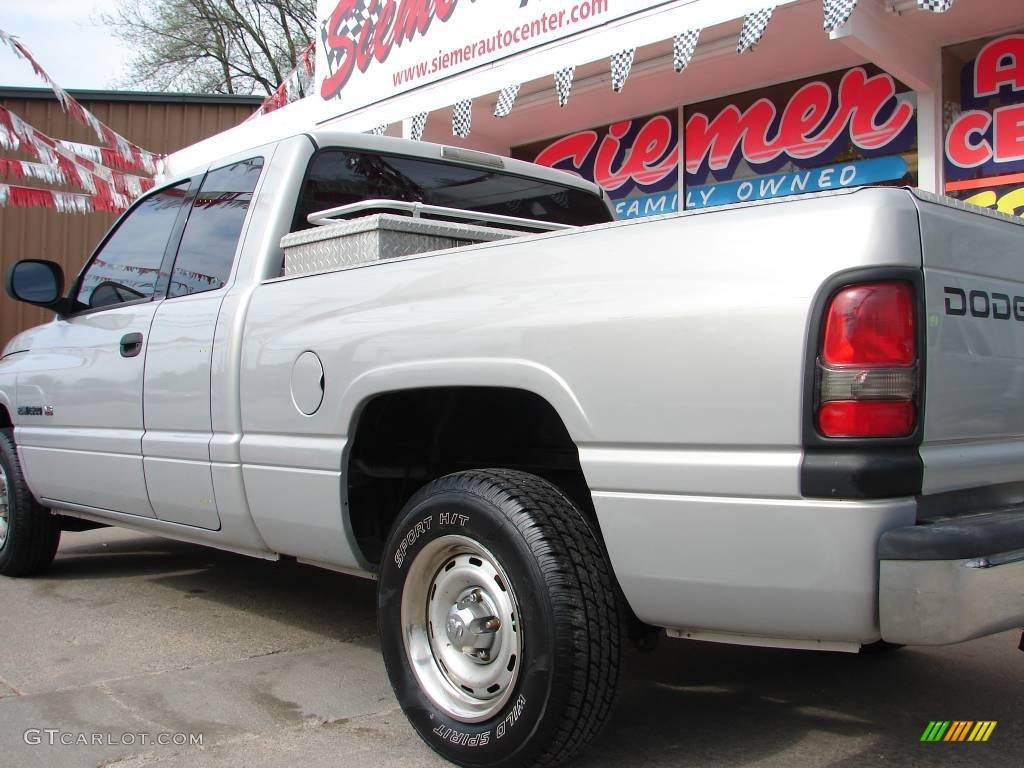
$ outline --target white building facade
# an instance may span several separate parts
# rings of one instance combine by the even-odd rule
[[[1024,2],[1020,0],[781,0],[770,6],[767,0],[320,0],[315,93],[309,97],[229,132],[234,146],[244,133],[273,138],[316,123],[451,144],[544,163],[596,180],[610,193],[620,219],[865,184],[912,185],[1024,216]]]

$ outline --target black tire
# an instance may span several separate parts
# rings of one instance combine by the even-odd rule
[[[10,430],[0,430],[0,460],[7,486],[8,521],[7,536],[0,549],[0,575],[16,577],[35,575],[47,569],[54,559],[60,539],[61,532],[57,519],[36,501],[26,485]]]
[[[622,640],[619,603],[611,568],[602,545],[577,507],[553,485],[536,476],[512,470],[473,470],[446,476],[428,484],[409,500],[396,522],[380,569],[378,596],[380,635],[384,659],[397,699],[412,725],[432,749],[458,765],[526,768],[555,765],[575,756],[598,732],[610,714],[617,688]],[[410,664],[402,615],[403,590],[415,588],[418,556],[430,563],[431,551],[444,548],[454,535],[486,549],[507,577],[520,615],[511,622],[521,648],[518,677],[508,683],[508,700],[493,715],[474,723],[452,717],[424,690]],[[447,566],[435,570],[430,585],[419,587],[429,592],[427,615]],[[430,670],[448,669],[435,661]]]

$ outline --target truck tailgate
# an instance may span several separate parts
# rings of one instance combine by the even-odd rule
[[[927,337],[923,444],[920,451],[924,465],[923,495],[929,495],[969,488],[1001,486],[1024,481],[1024,220],[917,192],[921,223],[927,318]]]

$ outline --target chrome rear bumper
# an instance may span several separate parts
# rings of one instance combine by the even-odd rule
[[[1003,510],[998,512],[961,517],[887,532],[880,541],[879,612],[881,637],[888,642],[915,645],[938,645],[956,643],[1024,626],[1024,549],[1020,546],[1024,531],[1024,510]]]

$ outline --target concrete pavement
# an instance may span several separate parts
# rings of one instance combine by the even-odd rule
[[[66,535],[53,569],[42,579],[0,581],[0,767],[53,766],[357,766],[369,768],[447,765],[419,741],[396,705],[377,646],[373,583],[292,563],[271,563],[113,529]],[[745,648],[666,640],[651,654],[629,653],[618,707],[609,728],[578,762],[587,768],[635,766],[850,766],[1002,766],[1019,763],[1024,747],[1024,655],[1016,649],[1019,633],[1005,634],[949,648],[909,649],[877,657]],[[923,744],[918,740],[929,720],[998,720],[989,743]],[[202,745],[142,744],[140,735],[202,734]],[[105,733],[103,743],[65,746],[58,741]]]

